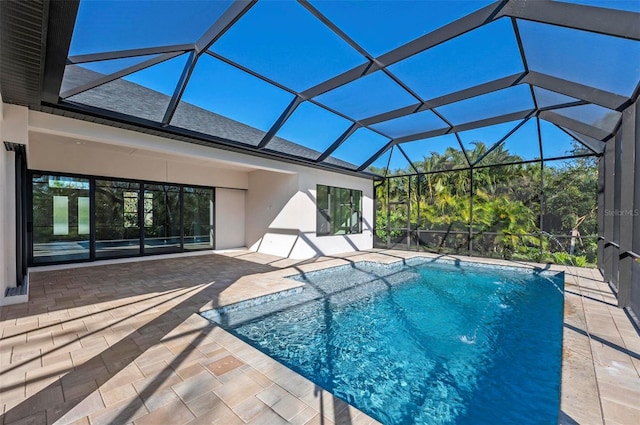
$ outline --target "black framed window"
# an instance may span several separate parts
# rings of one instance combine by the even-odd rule
[[[144,253],[164,253],[179,252],[181,249],[181,201],[180,197],[181,193],[181,189],[179,186],[166,184],[145,184],[143,197],[145,205],[144,214]]]
[[[334,187],[322,185],[317,185],[317,216],[316,233],[318,236],[333,235],[357,234],[362,233],[362,191],[358,190]]]
[[[33,216],[32,239],[32,264],[86,260],[90,258],[90,179],[46,174],[32,174],[32,196],[31,203]]]
[[[82,176],[36,171],[29,171],[30,214],[33,225],[29,235],[30,247],[29,264],[36,265],[75,262],[210,249],[215,248],[214,227],[214,188],[140,181],[91,176]]]
[[[188,187],[183,187],[183,194],[184,232],[184,249],[187,250],[213,248],[214,242],[214,191],[210,188]]]
[[[95,241],[95,258],[109,258],[133,256],[140,254],[140,231],[138,206],[140,195],[140,186],[139,182],[116,181],[96,179],[95,184]]]

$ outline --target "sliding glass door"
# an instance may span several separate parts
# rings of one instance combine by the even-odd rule
[[[145,184],[143,200],[144,206],[143,212],[144,234],[144,254],[180,252],[181,248],[181,215],[180,186],[161,184]]]
[[[32,260],[34,264],[57,262],[64,262],[90,259],[90,180],[85,178],[39,174],[33,174],[32,179],[32,202],[33,220],[31,240],[33,245]]]
[[[214,249],[214,188],[85,176],[72,176],[41,172],[31,172],[31,226],[27,226],[32,248],[30,264],[36,265],[113,258],[118,258],[209,249]]]
[[[213,248],[214,234],[214,208],[213,189],[209,188],[187,187],[183,187],[183,194],[184,216],[184,249],[187,250]]]
[[[140,254],[140,236],[139,213],[140,183],[134,182],[103,180],[95,179],[95,258],[107,258],[135,256]]]

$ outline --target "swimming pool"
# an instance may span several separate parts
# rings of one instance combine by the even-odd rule
[[[469,263],[412,259],[392,266],[363,262],[292,276],[306,284],[302,291],[249,308],[214,310],[202,314],[237,336],[349,403],[385,424],[473,424],[492,423],[557,424],[559,404],[563,295],[563,276],[559,274],[480,266]]]

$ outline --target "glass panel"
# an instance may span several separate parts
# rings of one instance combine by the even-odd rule
[[[397,138],[429,131],[447,128],[450,127],[431,111],[428,110],[408,115],[380,123],[370,126],[393,138]]]
[[[411,165],[404,155],[400,150],[398,146],[394,146],[392,150],[389,171],[389,175],[399,175],[414,174],[415,172],[411,166]]]
[[[309,102],[304,102],[293,113],[278,132],[272,141],[267,145],[268,149],[282,152],[314,160],[342,134],[348,129],[352,122]]]
[[[86,235],[90,234],[90,201],[89,197],[78,197],[77,215],[78,217],[78,235]]]
[[[62,83],[60,93],[64,93],[66,91],[96,80],[106,75],[109,75],[127,68],[141,63],[147,60],[159,56],[157,55],[147,55],[141,56],[85,63],[78,65],[66,65]]]
[[[530,119],[520,127],[503,142],[484,157],[478,164],[483,165],[506,164],[515,162],[532,160],[541,158],[536,119]]]
[[[203,55],[198,61],[172,120],[171,125],[252,145],[258,144],[293,98],[291,94],[207,55]]]
[[[316,231],[317,235],[341,235],[358,233],[362,232],[361,214],[362,208],[362,192],[350,189],[317,185],[317,220]]]
[[[377,174],[381,176],[385,176],[388,171],[388,166],[392,150],[393,149],[387,149],[385,153],[384,153],[370,165],[367,169],[367,171]]]
[[[512,121],[504,123],[460,132],[457,133],[468,156],[471,162],[476,162],[490,148],[503,138],[518,125],[522,121]]]
[[[572,107],[555,109],[553,112],[566,117],[601,129],[610,133],[612,133],[621,117],[621,113],[617,111],[612,110],[593,104],[589,104]]]
[[[191,43],[195,43],[222,14],[232,2],[228,1],[176,1],[165,0],[154,2],[147,1],[137,2],[92,1],[81,1],[76,19],[69,55],[74,55],[168,45]]]
[[[161,185],[144,185],[144,252],[147,254],[176,252],[180,251],[180,224],[181,220],[180,207],[180,187],[176,186],[159,184]]]
[[[460,101],[437,108],[438,112],[442,114],[444,118],[456,125],[485,119],[517,112],[532,110],[534,107],[529,88],[526,84],[516,86],[479,96]]]
[[[95,223],[96,229],[96,258],[104,258],[123,257],[139,255],[140,251],[140,229],[138,207],[140,192],[140,184],[132,182],[101,180],[96,180],[96,219]]]
[[[331,230],[330,227],[329,196],[329,187],[322,185],[317,185],[317,214],[316,231],[317,235],[329,235]]]
[[[387,192],[388,179],[380,182],[374,182],[375,200],[375,220],[373,242],[374,248],[386,248],[387,223],[387,205],[388,201]]]
[[[551,123],[541,120],[540,124],[542,143],[542,149],[544,158],[550,158],[593,153],[581,144],[577,142],[574,138]]]
[[[383,72],[379,71],[317,97],[316,100],[346,115],[358,120],[413,104],[417,106],[418,100],[406,91]]]
[[[605,148],[605,142],[601,141],[585,135],[581,134],[569,129],[563,128],[563,130],[567,132],[571,135],[577,140],[582,142],[596,153],[603,153]],[[544,151],[544,145],[543,146],[543,153]],[[542,143],[544,144],[544,139]]]
[[[361,128],[356,131],[340,145],[336,151],[334,151],[330,158],[338,159],[354,165],[358,167],[367,160],[389,142],[388,139],[366,128]]]
[[[184,217],[184,247],[186,250],[207,249],[214,249],[214,198],[213,189],[209,188],[183,187]]]
[[[622,10],[635,12],[640,14],[640,3],[636,0],[562,0],[562,2],[569,3],[574,3],[589,6],[599,7]]]
[[[230,59],[297,91],[302,91],[358,65],[364,63],[365,59],[328,28],[296,2],[270,1],[257,3],[228,31],[213,45],[212,50]]]
[[[544,161],[544,182],[545,204],[543,223],[543,229],[547,239],[545,246],[545,256],[552,256],[552,261],[563,264],[582,264],[595,266],[597,249],[597,202],[598,184],[597,157],[585,157],[570,160],[556,161]]]
[[[331,218],[331,233],[335,235],[349,234],[352,233],[352,225],[351,192],[349,189],[331,188],[330,198],[331,198],[330,210]]]
[[[511,21],[506,17],[462,35],[391,66],[390,70],[421,96],[427,100],[524,71]]]
[[[33,263],[38,264],[89,259],[89,235],[87,231],[89,184],[89,180],[75,177],[34,174],[32,179],[33,189]]]
[[[637,83],[638,73],[638,63],[640,63],[640,44],[636,41],[602,35],[589,32],[526,21],[518,21],[529,67],[532,70],[626,96],[632,93]]]
[[[534,93],[536,98],[537,104],[539,108],[543,108],[548,107],[570,103],[578,101],[578,99],[538,87],[533,87]]]
[[[470,167],[465,157],[455,136],[451,134],[400,144],[412,161],[418,170],[422,172],[429,172],[465,168]]]
[[[68,235],[69,233],[68,200],[68,196],[53,196],[53,235]]]
[[[490,1],[454,2],[447,0],[413,1],[373,1],[369,2],[359,1],[323,1],[312,1],[314,6],[370,53],[377,56],[434,30],[482,7],[492,2]],[[382,29],[372,32],[372,28]]]
[[[187,55],[182,55],[178,57],[161,63],[68,98],[67,100],[95,107],[154,121],[161,121],[186,63]],[[70,73],[70,78],[85,78],[81,73],[89,72],[80,67],[67,68],[67,73]]]

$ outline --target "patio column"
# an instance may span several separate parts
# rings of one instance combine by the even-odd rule
[[[633,254],[640,251],[640,230],[637,226],[637,220],[638,211],[635,196],[640,184],[640,171],[636,169],[638,150],[638,129],[640,125],[639,117],[637,113],[637,103],[634,103],[622,112],[622,124],[618,134],[621,143],[620,162],[620,198],[620,206],[615,215],[619,225],[619,244],[618,305],[623,308],[630,306],[631,302],[633,268],[635,259]]]
[[[615,166],[615,155],[616,151],[615,146],[615,139],[610,139],[606,144],[604,157],[603,174],[604,185],[603,232],[604,239],[603,244],[603,254],[602,261],[603,275],[605,282],[611,283],[613,271],[613,261],[614,251],[617,256],[617,251],[612,244],[614,236],[614,219],[613,215],[614,207]]]
[[[604,276],[604,271],[605,235],[605,158],[601,156],[598,160],[598,185],[597,196],[598,208],[597,227],[598,231],[597,254],[597,262],[598,268]]]

